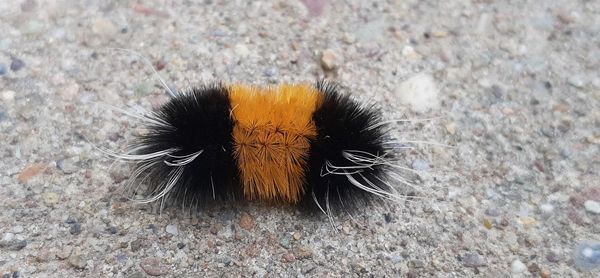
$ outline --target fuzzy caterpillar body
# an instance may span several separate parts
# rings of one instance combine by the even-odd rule
[[[177,94],[161,107],[147,116],[147,132],[138,136],[128,157],[136,162],[131,179],[132,184],[147,184],[147,198],[142,202],[177,200],[185,205],[200,205],[216,201],[239,200],[251,200],[298,205],[319,209],[327,214],[336,209],[352,209],[376,199],[393,199],[396,195],[391,185],[393,150],[388,147],[389,137],[385,133],[386,124],[378,110],[361,104],[340,93],[336,84],[321,81],[314,84],[284,84],[272,87],[263,87],[240,85],[215,85],[191,89]]]

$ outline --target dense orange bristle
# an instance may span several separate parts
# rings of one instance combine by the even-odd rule
[[[316,129],[312,116],[322,95],[310,85],[282,85],[264,88],[242,85],[235,85],[228,87],[234,123],[233,131],[234,145],[234,154],[236,158],[245,197],[250,200],[257,199],[293,203],[297,203],[304,192],[305,172],[310,145],[310,140],[316,136]]]

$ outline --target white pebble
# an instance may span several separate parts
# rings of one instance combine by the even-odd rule
[[[244,44],[243,44],[239,43],[241,44],[236,44],[234,48],[234,53],[240,58],[245,58],[249,56],[250,55],[250,51],[248,47]]]
[[[594,214],[600,214],[600,203],[596,201],[592,200],[587,200],[584,204],[584,206],[586,210],[587,211]]]
[[[331,49],[327,49],[322,52],[321,59],[321,65],[324,70],[332,70],[338,67],[338,58],[336,53]]]
[[[582,253],[583,256],[587,258],[591,258],[593,256],[594,252],[593,248],[587,247],[583,249],[581,253]]]
[[[13,232],[16,233],[20,233],[24,231],[24,230],[23,226],[18,225],[13,227]]]
[[[12,240],[14,238],[14,234],[12,233],[5,233],[3,237],[3,241],[7,242]]]
[[[105,18],[96,18],[92,23],[92,32],[98,35],[102,36],[109,37],[116,34],[118,31],[114,24],[109,20]]]
[[[419,171],[425,171],[429,170],[430,167],[427,161],[420,159],[415,159],[414,161],[413,159],[412,165],[411,165],[414,170]]]
[[[13,101],[15,97],[16,93],[16,92],[9,90],[2,92],[2,99],[7,102]]]
[[[517,273],[521,273],[523,272],[527,269],[526,265],[519,260],[516,260],[512,262],[511,267],[511,272],[516,274]]]
[[[551,204],[547,203],[540,205],[540,210],[545,214],[551,214],[553,212],[554,208],[555,207]]]
[[[575,75],[577,76],[572,76],[567,79],[569,80],[567,80],[569,84],[577,88],[582,88],[585,86],[585,82],[581,76],[579,76]]]
[[[433,77],[430,75],[422,73],[413,76],[400,84],[395,92],[398,94],[400,103],[410,106],[415,112],[425,112],[431,109],[436,109],[439,107],[438,90]]]
[[[176,225],[172,224],[166,226],[166,232],[175,236],[179,235],[178,234],[178,229]]]

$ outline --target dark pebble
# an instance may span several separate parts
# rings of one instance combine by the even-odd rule
[[[126,261],[127,257],[126,254],[121,253],[116,255],[116,259],[118,262],[122,262]]]
[[[78,222],[79,221],[75,218],[71,216],[69,216],[65,222],[65,223],[69,224],[73,224]]]
[[[226,36],[226,32],[222,30],[217,29],[217,31],[216,29],[213,33],[213,36],[219,37],[223,37]]]
[[[1,63],[0,64],[0,75],[2,75],[6,74],[7,70],[5,65]]]
[[[113,233],[113,235],[118,233],[118,231],[117,227],[112,226],[107,229],[112,235]]]
[[[10,68],[13,71],[18,71],[22,69],[25,65],[25,64],[21,59],[15,58],[11,61]]]
[[[552,251],[546,255],[546,259],[550,262],[555,263],[559,262],[561,259],[560,255]]]
[[[425,265],[423,261],[417,260],[413,260],[408,264],[414,268],[423,268]]]
[[[72,224],[71,223],[70,232],[73,235],[79,235],[81,232],[81,224],[77,222],[76,222]]]
[[[182,249],[187,245],[184,243],[178,243],[177,246],[178,249]]]
[[[528,266],[528,271],[531,273],[536,273],[540,271],[540,270],[539,266],[535,263],[532,263],[532,264]]]
[[[492,217],[497,217],[501,215],[501,211],[497,208],[494,207],[486,209],[485,214]]]
[[[218,259],[219,262],[224,264],[226,266],[230,266],[232,263],[232,258],[228,256],[224,256]]]
[[[384,219],[386,222],[387,223],[391,223],[392,221],[392,217],[390,213],[384,213]]]
[[[139,238],[130,243],[131,250],[134,252],[138,252],[137,251],[142,248],[143,240]]]
[[[15,240],[11,242],[11,249],[15,251],[18,251],[24,249],[27,245],[27,241],[25,240]]]
[[[21,277],[20,273],[17,271],[16,271],[12,273],[12,278],[17,278]]]

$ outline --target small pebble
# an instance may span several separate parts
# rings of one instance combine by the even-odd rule
[[[397,86],[396,93],[401,104],[409,106],[416,112],[425,112],[432,109],[437,109],[439,106],[438,89],[434,79],[431,75],[420,73],[409,78]]]
[[[11,249],[17,251],[21,250],[27,246],[28,242],[25,240],[13,240],[11,245],[12,245]]]
[[[348,44],[352,44],[356,42],[356,36],[353,36],[355,35],[349,33],[345,33],[342,38],[345,43]]]
[[[524,228],[529,228],[534,226],[537,224],[537,220],[534,218],[527,216],[523,216],[525,217],[519,217],[518,220],[521,225],[523,225]]]
[[[454,135],[456,132],[457,124],[453,122],[449,123],[445,125],[446,130],[449,134]]]
[[[7,242],[11,241],[13,240],[15,235],[12,233],[5,233],[3,237],[2,241]]]
[[[213,36],[219,37],[223,37],[227,35],[227,33],[225,31],[218,29],[213,32]]]
[[[268,68],[263,71],[263,74],[268,77],[272,77],[276,75],[277,73],[277,69],[275,68]]]
[[[60,94],[61,98],[65,101],[71,101],[77,96],[80,89],[79,85],[77,83],[73,83],[66,86],[61,90],[60,89]]]
[[[489,230],[493,228],[493,224],[489,219],[485,218],[483,222],[485,228]]]
[[[560,261],[561,259],[560,255],[557,253],[553,251],[550,251],[546,256],[546,258],[549,262],[556,263]]]
[[[25,65],[25,64],[22,60],[17,58],[13,58],[10,65],[10,69],[15,72],[21,70]]]
[[[327,49],[322,52],[321,59],[321,65],[324,70],[329,71],[330,71],[338,67],[338,59],[336,53],[331,49]]]
[[[77,171],[77,167],[72,159],[66,158],[68,159],[63,159],[59,160],[56,162],[57,168],[58,168],[65,174],[71,174]]]
[[[253,225],[253,220],[251,216],[247,213],[242,213],[241,217],[240,218],[239,224],[243,229],[248,230],[252,229]]]
[[[551,273],[549,269],[545,268],[540,271],[540,277],[543,278],[549,278],[551,277]]]
[[[72,255],[74,256],[70,256],[68,260],[69,264],[75,268],[80,269],[85,269],[85,268],[87,264],[86,260],[84,259],[79,255]]]
[[[577,88],[583,88],[585,85],[585,83],[582,77],[580,76],[572,76],[568,78],[568,83],[573,86]]]
[[[116,255],[116,261],[119,262],[123,262],[127,259],[127,255],[122,253],[120,253]]]
[[[174,224],[170,224],[166,226],[166,232],[175,236],[179,235],[178,234],[178,229],[176,225]]]
[[[59,195],[53,192],[47,192],[42,195],[43,200],[45,205],[50,206],[52,206],[58,203],[59,201]]]
[[[511,264],[511,272],[515,274],[521,273],[525,271],[527,268],[527,266],[519,260],[514,260]]]
[[[110,234],[114,234],[113,235],[118,233],[118,228],[114,226],[111,226],[107,228],[107,230]]]
[[[410,59],[418,59],[421,57],[419,53],[417,53],[413,47],[409,45],[406,45],[402,50],[402,55]]]
[[[540,206],[540,210],[541,210],[543,214],[547,214],[547,215],[552,213],[554,209],[554,206],[552,204],[546,203],[541,205]]]
[[[105,18],[96,18],[92,23],[92,24],[91,28],[93,33],[100,36],[109,37],[118,33],[118,30],[113,23],[109,20]]]
[[[186,245],[185,243],[181,243],[181,242],[177,244],[177,248],[179,249],[183,249]]]
[[[295,253],[296,258],[301,259],[306,259],[312,257],[313,253],[312,249],[310,247],[306,246],[300,246],[300,247],[296,249],[296,255]]]
[[[462,259],[463,265],[467,267],[482,267],[487,265],[487,264],[483,257],[476,253],[467,253]]]
[[[12,102],[14,99],[17,93],[11,90],[5,90],[7,91],[3,91],[1,95],[2,99],[7,102]]]
[[[7,70],[5,65],[6,64],[0,63],[0,75],[2,75],[6,74]]]
[[[587,200],[586,202],[585,200],[584,206],[587,212],[589,212],[593,214],[600,214],[600,202],[599,202],[592,200]]]
[[[419,171],[424,171],[429,170],[430,167],[428,162],[426,160],[420,159],[414,159],[411,165],[414,170]]]
[[[76,222],[76,223],[71,224],[70,231],[71,234],[74,235],[79,235],[81,232],[81,224]]]
[[[528,266],[528,271],[531,273],[536,273],[540,271],[539,266],[535,263],[533,263]]]
[[[250,55],[250,51],[246,44],[243,44],[239,43],[241,44],[236,44],[234,47],[234,52],[237,56],[241,58],[245,58],[249,56]]]
[[[47,169],[47,164],[43,163],[36,163],[28,166],[24,169],[21,172],[17,177],[17,180],[22,183],[24,183],[43,172]]]
[[[168,268],[164,265],[162,264],[158,258],[154,257],[144,259],[140,262],[140,266],[148,275],[153,276],[160,276],[168,273]]]
[[[492,217],[497,217],[501,215],[501,211],[497,208],[496,207],[492,207],[487,209],[486,208],[485,214]]]
[[[13,232],[18,234],[19,233],[23,232],[24,230],[23,226],[19,225],[13,227]]]
[[[130,245],[132,252],[137,252],[142,247],[143,243],[143,239],[139,238],[135,240],[133,240],[130,244]]]
[[[594,269],[600,267],[600,242],[595,242],[587,241],[579,244],[576,248],[574,254],[574,261],[576,266],[582,270],[589,271]]]
[[[56,257],[61,260],[67,259],[71,254],[72,252],[72,248],[68,246],[67,246],[63,248],[63,249],[56,253]]]
[[[282,256],[283,261],[289,263],[294,262],[296,259],[293,253],[287,253]]]

